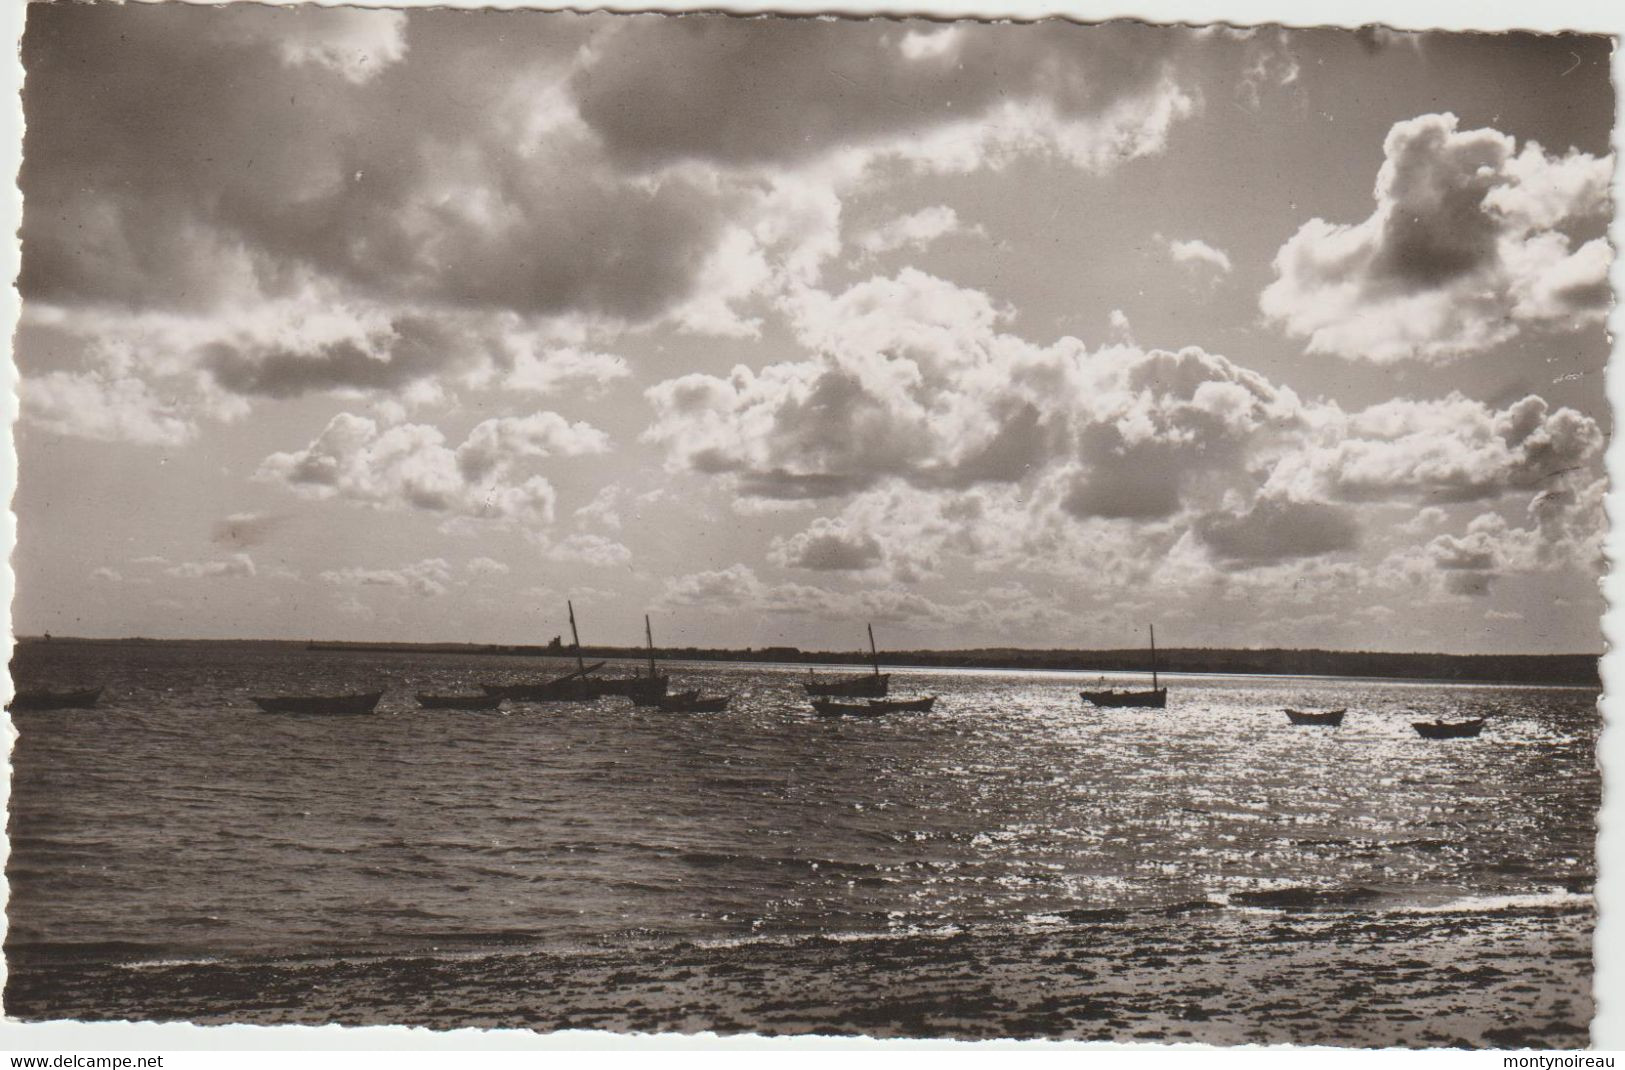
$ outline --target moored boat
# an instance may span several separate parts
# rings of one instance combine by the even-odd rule
[[[480,710],[498,709],[504,696],[487,694],[473,695],[437,695],[418,692],[415,696],[421,708],[431,709]]]
[[[516,684],[480,684],[481,689],[486,695],[524,702],[558,702],[589,701],[600,696],[595,681],[584,679],[582,670],[549,680]],[[602,666],[602,661],[586,668],[584,672],[590,672]]]
[[[871,711],[877,713],[915,711],[928,711],[932,709],[936,700],[936,696],[925,696],[920,698],[910,699],[870,699],[867,704]]]
[[[1478,736],[1486,723],[1485,717],[1457,722],[1449,722],[1442,720],[1427,722],[1413,722],[1413,728],[1425,739],[1469,738]]]
[[[648,675],[628,678],[614,682],[620,686],[615,692],[631,699],[635,707],[657,707],[668,696],[669,676],[657,672],[649,616],[645,616]]]
[[[1284,710],[1292,724],[1297,725],[1326,726],[1339,726],[1343,720],[1347,709],[1341,709],[1326,711],[1304,711],[1288,708]]]
[[[5,708],[9,710],[35,710],[86,709],[95,707],[104,687],[99,687],[61,692],[43,690],[17,691]]]
[[[344,716],[371,714],[383,695],[383,690],[371,693],[324,696],[285,696],[253,697],[253,701],[266,713],[302,714]]]
[[[856,716],[865,717],[878,716],[886,711],[873,709],[869,702],[845,702],[822,698],[811,699],[811,706],[818,715],[827,717],[842,716]]]
[[[1097,707],[1116,708],[1166,708],[1167,689],[1159,687],[1154,631],[1154,624],[1150,631],[1152,689],[1145,691],[1133,691],[1110,689],[1091,691],[1079,691],[1083,701]]]
[[[869,674],[824,680],[810,679],[801,685],[808,696],[852,698],[850,697],[885,698],[888,693],[890,676],[881,672],[871,623],[868,628],[874,670]]]
[[[602,688],[604,682],[587,678],[605,664],[601,661],[587,666],[582,655],[572,602],[566,600],[572,637],[572,647],[577,665],[576,671],[549,680],[515,684],[481,684],[481,690],[487,695],[523,702],[582,702],[595,700],[605,693]]]

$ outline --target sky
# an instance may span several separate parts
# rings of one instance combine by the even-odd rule
[[[541,643],[561,632],[572,599],[587,643],[637,643],[646,612],[662,645],[858,647],[870,621],[883,647],[1130,647],[1155,623],[1160,645],[1534,653],[1599,650],[1609,203],[1610,47],[1605,37],[975,23],[76,4],[31,6],[25,32],[23,190],[15,631],[86,635]]]

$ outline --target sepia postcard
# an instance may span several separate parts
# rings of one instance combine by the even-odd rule
[[[21,35],[21,197],[4,1014],[13,1021],[391,1026],[517,1031],[1396,1048],[1578,1049],[1593,1043],[1607,470],[1616,42],[1609,34],[945,19],[63,2],[29,4]]]

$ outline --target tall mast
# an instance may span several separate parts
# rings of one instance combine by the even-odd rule
[[[652,632],[648,615],[646,613],[645,618],[649,673],[651,680],[656,676],[656,672],[654,650],[652,642]]]
[[[1158,683],[1156,653],[1155,641],[1154,624],[1149,625],[1150,633],[1151,660],[1153,680],[1153,690],[1158,690]]]
[[[880,667],[872,627],[872,623],[867,625],[869,638],[871,646],[871,650],[874,672],[875,677],[880,677]]]
[[[580,646],[576,623],[573,612],[573,604],[567,599],[567,605],[574,649],[578,666],[578,673],[585,674],[585,668]]]

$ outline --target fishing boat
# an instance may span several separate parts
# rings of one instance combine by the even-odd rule
[[[614,682],[622,686],[614,692],[630,698],[636,707],[655,707],[666,697],[670,677],[657,671],[650,622],[647,613],[645,619],[648,675],[628,678]]]
[[[1324,726],[1340,726],[1343,720],[1347,709],[1339,709],[1327,711],[1304,711],[1288,708],[1284,710],[1292,724],[1297,725]]]
[[[421,708],[430,709],[475,710],[488,710],[497,709],[504,700],[503,696],[487,694],[471,695],[437,695],[418,692],[415,696]]]
[[[95,707],[104,688],[99,686],[94,688],[61,692],[43,691],[18,691],[5,708],[9,710],[35,710],[86,709]]]
[[[600,668],[605,663],[599,662],[580,670],[546,681],[515,684],[480,684],[481,689],[486,695],[522,702],[560,702],[587,701],[600,697],[594,682],[584,678],[584,674]]]
[[[806,695],[824,697],[852,697],[883,698],[887,696],[890,676],[881,672],[871,623],[868,628],[873,664],[873,673],[829,680],[810,680],[802,684]]]
[[[1413,722],[1413,728],[1425,739],[1469,738],[1478,736],[1486,723],[1485,717],[1457,722],[1450,722],[1439,720],[1428,722]]]
[[[481,690],[487,695],[524,702],[569,702],[592,701],[605,693],[601,690],[602,681],[588,679],[589,675],[604,665],[602,661],[589,666],[584,661],[573,611],[573,603],[566,600],[577,670],[550,680],[517,684],[481,684]]]
[[[693,691],[682,695],[661,697],[657,702],[659,709],[670,712],[719,712],[726,709],[731,696],[700,696]]]
[[[371,714],[382,696],[382,691],[369,693],[328,696],[287,696],[253,697],[253,701],[266,713],[300,714],[342,716]]]
[[[880,715],[887,711],[874,709],[868,702],[846,702],[820,698],[811,699],[811,705],[817,714],[824,717],[847,716],[869,717]]]
[[[1153,624],[1150,629],[1152,689],[1145,691],[1134,691],[1109,689],[1096,691],[1081,691],[1080,695],[1084,702],[1098,707],[1115,708],[1166,708],[1167,689],[1159,687]]]
[[[867,704],[870,710],[875,713],[918,711],[928,711],[932,709],[936,700],[936,696],[925,696],[920,698],[910,699],[870,699]]]

